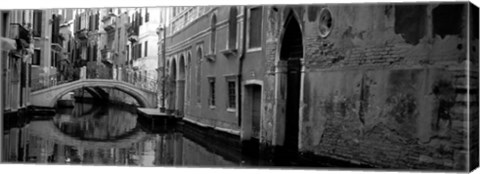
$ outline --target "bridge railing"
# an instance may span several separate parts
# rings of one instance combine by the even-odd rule
[[[123,69],[119,71],[115,77],[111,74],[105,72],[105,70],[92,70],[84,72],[86,74],[82,76],[86,79],[105,79],[116,80],[126,82],[136,86],[143,89],[153,92],[157,92],[158,82],[156,77],[151,77],[144,75],[135,75],[133,72]],[[78,78],[63,79],[60,73],[57,73],[45,76],[41,76],[31,79],[31,90],[32,92],[48,88],[77,80],[79,80],[82,75],[78,75]]]
[[[73,81],[72,79],[68,80],[62,80],[60,76],[60,74],[56,73],[55,74],[45,75],[34,78],[31,79],[31,90],[32,92],[48,88],[58,85],[59,85]]]
[[[129,83],[138,87],[152,92],[156,92],[157,90],[158,83],[156,77],[152,77],[144,75],[143,76],[138,74],[136,76],[135,73],[132,71],[130,71],[123,69],[120,72],[119,70],[117,76],[117,80],[118,80]]]

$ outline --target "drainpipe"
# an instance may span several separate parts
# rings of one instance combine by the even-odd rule
[[[244,6],[243,11],[243,24],[242,43],[242,49],[241,54],[238,59],[239,59],[238,78],[238,84],[237,82],[238,90],[237,104],[238,108],[237,110],[238,114],[238,125],[240,128],[241,130],[242,112],[242,77],[243,61],[245,57],[246,51],[246,42],[247,22],[247,8],[248,7]]]

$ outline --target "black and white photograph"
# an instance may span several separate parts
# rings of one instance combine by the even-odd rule
[[[190,167],[240,169],[336,170],[470,172],[479,167],[479,7],[468,1],[452,1],[319,3],[280,4],[198,5],[192,1],[190,5],[107,6],[103,7],[28,8],[0,9],[0,133],[0,163],[20,167],[28,165],[163,167],[184,168]]]

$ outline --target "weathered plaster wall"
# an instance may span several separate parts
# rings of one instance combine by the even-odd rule
[[[405,168],[426,168],[465,169],[468,150],[466,143],[468,120],[466,116],[466,79],[465,75],[466,63],[466,5],[407,5],[374,4],[370,5],[334,5],[285,8],[281,7],[267,7],[266,48],[265,52],[267,72],[265,80],[265,113],[262,128],[263,143],[272,143],[275,138],[270,123],[275,122],[274,112],[277,101],[274,96],[276,87],[274,71],[280,47],[283,24],[291,8],[301,21],[304,49],[305,73],[303,83],[303,101],[300,105],[300,126],[299,149],[303,151],[382,167]],[[328,8],[332,14],[333,24],[331,33],[325,39],[319,36],[319,13],[323,6]],[[457,21],[458,26],[445,27],[450,21]],[[438,18],[448,17],[439,22]]]

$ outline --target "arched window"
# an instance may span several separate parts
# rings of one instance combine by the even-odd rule
[[[216,16],[214,13],[211,18],[211,33],[210,48],[211,54],[214,54],[216,49],[215,50],[216,45],[215,40],[216,42],[216,22],[217,24]]]
[[[229,22],[229,26],[228,43],[228,49],[236,49],[237,35],[237,8],[236,6],[232,6],[230,9]]]

